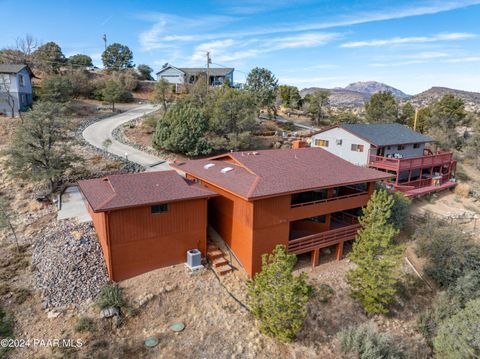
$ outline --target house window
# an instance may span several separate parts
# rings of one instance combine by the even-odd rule
[[[159,204],[161,205],[157,205],[151,206],[151,214],[156,214],[168,212],[169,208],[168,209],[168,204]]]
[[[23,75],[19,75],[19,84],[22,88],[25,84],[24,81],[24,79]]]
[[[415,143],[413,146],[414,149],[416,149],[420,148],[420,144],[419,143]]]
[[[397,150],[404,150],[405,149],[405,145],[398,145],[397,148]]]
[[[329,141],[327,140],[320,139],[316,139],[315,142],[315,146],[320,147],[328,147],[329,145]]]
[[[364,145],[358,144],[352,144],[351,147],[351,151],[358,152],[363,152],[364,150]]]
[[[336,145],[341,146],[342,144],[342,139],[337,139],[336,141]]]

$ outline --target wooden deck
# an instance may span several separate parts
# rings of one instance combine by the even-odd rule
[[[449,181],[437,186],[432,186],[422,187],[410,189],[411,190],[402,191],[406,197],[412,198],[425,195],[430,193],[434,193],[440,191],[450,188],[455,187],[458,183]]]
[[[316,250],[337,244],[349,240],[354,240],[361,225],[359,224],[352,224],[340,228],[318,233],[295,239],[289,241],[288,246],[288,252],[295,254],[307,253]]]
[[[453,161],[453,153],[447,152],[433,155],[428,155],[424,156],[399,159],[373,155],[370,156],[369,165],[371,167],[388,170],[392,170],[397,172],[421,168],[435,167],[439,166],[448,165]]]

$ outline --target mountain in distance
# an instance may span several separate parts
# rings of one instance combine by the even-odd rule
[[[444,87],[433,87],[428,90],[422,92],[409,98],[408,101],[412,103],[416,107],[424,107],[435,102],[439,101],[444,95],[448,94],[452,94],[457,97],[462,99],[465,103],[465,107],[467,111],[476,112],[480,112],[480,93],[448,88]]]
[[[355,82],[350,84],[343,89],[347,90],[354,91],[370,95],[380,92],[391,92],[395,97],[400,98],[408,98],[409,96],[400,90],[386,84],[374,81],[368,81],[364,82]]]
[[[480,112],[480,93],[460,90],[443,87],[433,87],[428,90],[412,96],[406,94],[400,90],[385,84],[374,81],[368,81],[366,82],[356,82],[351,84],[344,88],[340,87],[329,89],[330,93],[330,105],[334,107],[349,109],[358,109],[364,106],[364,103],[369,100],[372,94],[382,91],[389,91],[396,97],[400,104],[402,104],[408,101],[416,108],[424,107],[432,104],[438,101],[445,95],[450,93],[462,99],[465,103],[465,107],[467,111],[476,112]],[[303,97],[307,94],[323,89],[318,87],[304,88],[300,91],[300,95]]]

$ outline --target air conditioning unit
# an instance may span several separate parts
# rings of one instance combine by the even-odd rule
[[[203,267],[201,263],[201,252],[197,249],[192,249],[187,251],[187,265],[191,270],[195,270],[199,269]]]

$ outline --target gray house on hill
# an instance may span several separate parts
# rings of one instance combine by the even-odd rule
[[[192,84],[196,82],[199,77],[203,75],[206,76],[207,72],[207,68],[178,68],[168,64],[156,73],[158,80],[164,79],[170,83],[178,85]],[[234,68],[208,68],[209,78],[209,82],[210,86],[220,86],[224,84],[225,80],[228,80],[231,86],[233,86],[233,78]]]
[[[31,78],[33,77],[33,73],[27,65],[21,64],[0,64],[0,113],[9,116],[17,116],[20,111],[26,111],[32,104],[32,87]]]

